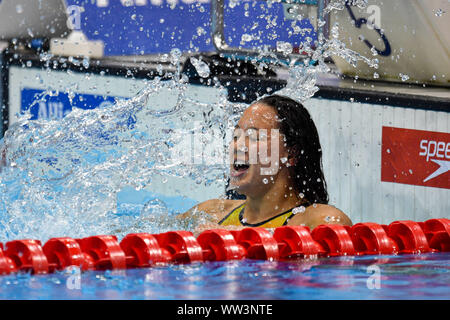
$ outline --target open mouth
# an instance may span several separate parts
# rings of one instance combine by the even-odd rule
[[[231,173],[232,176],[235,177],[239,176],[245,173],[246,173],[250,166],[248,163],[247,163],[236,161],[233,165],[233,169]]]
[[[235,171],[244,171],[248,170],[250,165],[248,164],[241,164],[235,163],[233,167]]]

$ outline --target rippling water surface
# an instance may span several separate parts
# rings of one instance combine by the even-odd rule
[[[249,260],[182,265],[174,265],[141,269],[132,269],[121,272],[111,271],[86,272],[79,275],[63,272],[47,275],[32,276],[25,274],[0,277],[0,299],[209,299],[371,299],[434,299],[450,299],[450,253],[436,253],[416,255],[342,257],[282,262],[256,261]],[[375,274],[368,266],[379,266],[379,287],[371,285],[371,279]]]

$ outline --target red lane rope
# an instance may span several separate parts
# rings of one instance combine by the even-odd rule
[[[245,228],[239,231],[230,231],[223,229],[205,230],[197,238],[189,231],[172,231],[159,234],[137,233],[127,235],[119,242],[116,236],[108,235],[101,235],[78,239],[63,237],[50,239],[42,246],[40,241],[28,239],[9,241],[4,245],[0,242],[0,274],[8,274],[16,272],[30,272],[34,274],[44,274],[64,269],[70,266],[77,266],[84,270],[120,269],[150,267],[159,264],[182,263],[247,259],[270,260],[284,260],[296,258],[394,254],[416,254],[430,252],[450,252],[450,220],[443,218],[417,222],[406,220],[393,222],[389,225],[382,225],[374,223],[358,223],[351,227],[336,225],[320,225],[311,232],[307,226],[286,226],[275,228],[273,234],[266,228]]]

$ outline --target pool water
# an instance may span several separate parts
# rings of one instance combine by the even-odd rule
[[[416,255],[336,257],[311,260],[279,261],[264,261],[248,260],[175,265],[118,271],[92,271],[80,273],[75,270],[44,275],[17,274],[0,277],[0,299],[194,299],[198,300],[225,299],[292,299],[300,300],[345,299],[392,299],[396,300],[411,299],[450,299],[450,253],[429,253]]]

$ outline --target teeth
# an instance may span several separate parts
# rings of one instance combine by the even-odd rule
[[[249,164],[248,164],[244,162],[236,162],[234,165],[234,169],[236,170],[245,169],[249,167]]]

